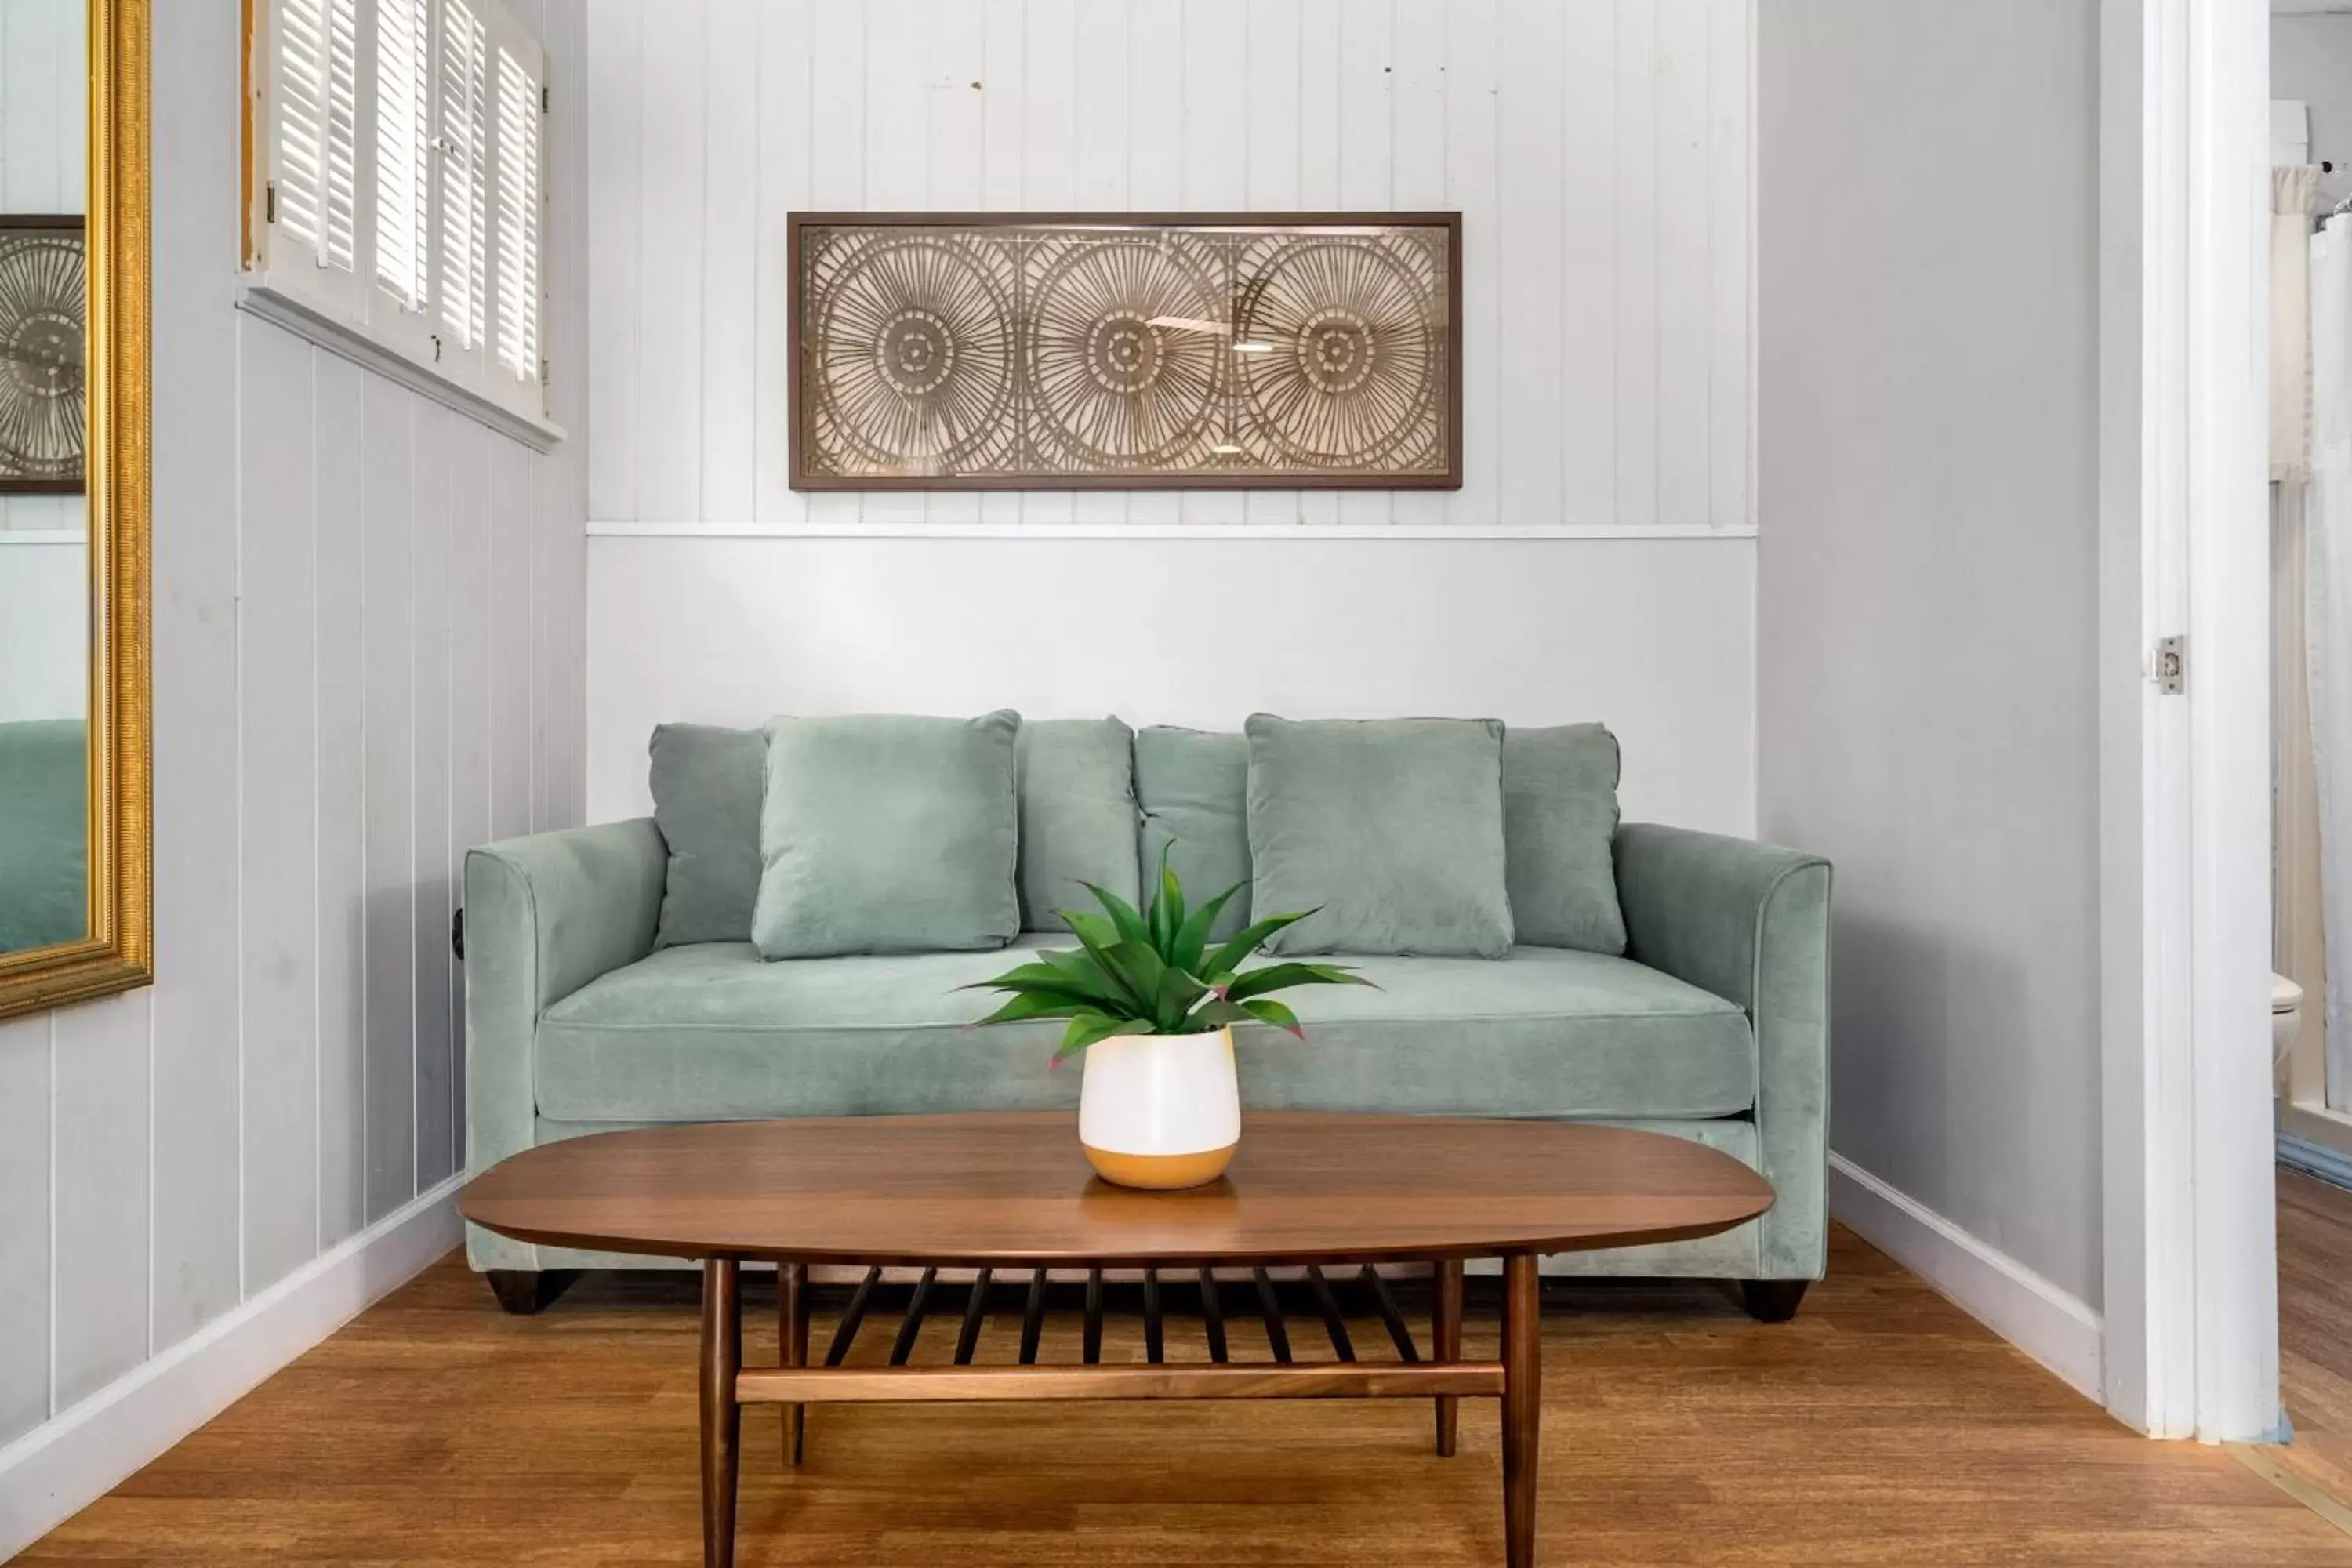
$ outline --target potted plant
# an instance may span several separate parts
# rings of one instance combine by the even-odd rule
[[[1189,911],[1181,887],[1163,855],[1156,891],[1144,913],[1097,885],[1085,884],[1104,912],[1061,911],[1080,945],[1077,950],[1047,952],[991,981],[969,988],[1007,992],[1011,997],[980,1025],[1051,1018],[1068,1020],[1053,1065],[1086,1052],[1078,1130],[1087,1160],[1103,1179],[1126,1186],[1172,1190],[1215,1181],[1230,1163],[1241,1130],[1231,1026],[1258,1021],[1304,1036],[1296,1014],[1271,993],[1309,984],[1371,984],[1342,966],[1289,961],[1241,970],[1272,935],[1314,911],[1269,916],[1212,949],[1207,937],[1223,907],[1246,884],[1238,884]]]

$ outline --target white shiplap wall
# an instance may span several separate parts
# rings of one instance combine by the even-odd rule
[[[1326,523],[1493,528],[1744,528],[1750,523],[1750,5],[1738,0],[589,0],[590,396],[589,517],[624,530],[933,524]],[[1465,486],[1459,493],[794,494],[786,483],[784,216],[807,209],[1460,209],[1465,215]]]
[[[469,844],[581,820],[583,542],[578,445],[542,457],[233,309],[238,215],[237,7],[154,5],[154,835],[157,984],[150,990],[0,1024],[0,1445],[70,1413],[144,1363],[452,1173],[461,1162],[459,995],[447,941],[454,868]],[[581,168],[572,128],[583,96],[580,0],[509,0],[548,45],[555,99],[549,279],[556,418],[581,433]]]

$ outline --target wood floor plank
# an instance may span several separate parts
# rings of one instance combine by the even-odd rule
[[[1546,1289],[1540,1560],[1547,1564],[1710,1563],[2352,1564],[2352,1541],[2221,1449],[2140,1440],[1849,1234],[1838,1232],[1827,1279],[1786,1326],[1753,1322],[1726,1292],[1702,1284],[1556,1284]],[[537,1318],[506,1318],[455,1256],[401,1289],[26,1553],[22,1563],[213,1564],[690,1564],[698,1561],[694,1278],[594,1274]],[[1490,1564],[1502,1552],[1496,1428],[1489,1405],[1465,1406],[1458,1458],[1430,1455],[1428,1410],[1415,1403],[828,1408],[802,1468],[747,1467],[740,1511],[744,1568],[796,1564],[1128,1565],[1248,1561],[1274,1564]],[[1498,1352],[1494,1298],[1473,1284],[1464,1353],[1483,1360]],[[1104,1323],[1104,1363],[1143,1364],[1140,1321],[1117,1312]],[[1002,1364],[1018,1357],[1022,1313],[990,1317],[974,1359]],[[1041,1360],[1079,1360],[1083,1314],[1047,1313]],[[1165,1324],[1170,1361],[1208,1361],[1201,1318],[1178,1312]],[[890,1340],[861,1335],[849,1363],[887,1365]],[[752,1409],[748,1448],[772,1453],[774,1414]],[[746,1281],[748,1314],[772,1310],[761,1279]],[[1418,1317],[1426,1300],[1401,1284],[1404,1307]],[[815,1310],[820,1337],[839,1297]]]

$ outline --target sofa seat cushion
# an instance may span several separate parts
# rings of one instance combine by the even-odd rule
[[[991,993],[957,990],[1018,963],[1020,952],[1068,942],[1027,932],[1008,950],[763,962],[749,943],[700,944],[667,949],[601,978],[550,1007],[538,1026],[534,1069],[539,1113],[568,1122],[634,1122],[1075,1106],[1081,1072],[1046,1069],[1061,1026],[1050,1022],[969,1030],[992,1005]],[[1517,948],[1503,961],[1382,957],[1350,960],[1381,988],[1316,987],[1287,994],[1308,1028],[1305,1041],[1263,1027],[1235,1033],[1245,1106],[1515,1117],[1715,1117],[1753,1106],[1757,1062],[1746,1016],[1727,1002],[1625,959],[1558,949]]]

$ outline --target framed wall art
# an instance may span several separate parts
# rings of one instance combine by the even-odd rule
[[[791,484],[797,489],[1459,489],[1462,479],[1459,214],[1164,215],[803,213],[788,218]]]
[[[80,494],[86,489],[88,284],[85,218],[78,215],[0,216],[0,494]]]

